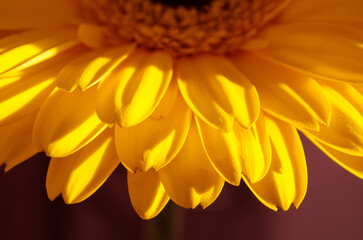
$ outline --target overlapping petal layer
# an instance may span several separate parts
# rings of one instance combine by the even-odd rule
[[[323,90],[315,80],[308,76],[304,75],[292,70],[288,69],[269,60],[253,54],[243,53],[236,56],[233,60],[237,66],[250,80],[256,87],[260,97],[261,105],[262,109],[266,112],[284,120],[295,126],[315,130],[319,130],[319,124],[328,125],[331,114],[331,109],[330,104]],[[263,65],[263,71],[260,69]]]
[[[133,48],[133,45],[127,45],[116,48],[114,48],[107,50],[103,49],[85,54],[75,59],[65,66],[60,72],[57,77],[56,81],[57,87],[69,91],[73,91],[78,86],[81,90],[85,90],[94,85],[104,78],[121,62],[125,59]]]
[[[246,179],[245,181],[252,191],[260,201],[268,207],[276,210],[278,206],[284,210],[288,210],[292,202],[296,208],[300,205],[306,193],[307,187],[307,172],[304,151],[298,134],[296,129],[272,117],[266,117],[266,126],[270,136],[272,153],[271,166],[266,176],[260,181],[256,183],[251,183]]]
[[[203,149],[198,131],[194,121],[193,120],[189,130],[188,136],[181,150],[171,163],[158,171],[159,176],[167,193],[175,203],[186,208],[194,208],[200,205],[204,208],[208,206],[216,199],[223,187],[224,181],[215,170],[210,163]]]
[[[111,174],[118,165],[119,161],[114,146],[113,129],[107,129],[86,146],[80,150],[73,154],[64,158],[52,158],[49,165],[46,183],[48,195],[50,199],[55,199],[61,192],[66,203],[76,203],[82,201],[87,198],[96,191]]]
[[[97,114],[102,121],[111,124],[117,123],[122,127],[131,127],[145,120],[153,111],[161,100],[167,89],[171,80],[172,68],[172,60],[169,54],[162,52],[157,52],[137,51],[127,58],[110,76],[100,83],[97,94],[96,106]]]
[[[157,171],[167,164],[177,155],[184,143],[189,129],[191,118],[191,112],[183,101],[179,95],[175,101],[172,109],[166,116],[156,119],[152,116],[141,123],[135,126],[127,128],[122,128],[116,125],[116,146],[117,152],[121,161],[127,169],[133,172],[137,170],[145,172],[152,168]],[[166,101],[170,101],[168,98]]]
[[[232,131],[234,118],[243,126],[248,128],[257,120],[260,109],[259,98],[255,88],[245,76],[240,72],[225,58],[208,55],[203,55],[198,57],[183,59],[179,61],[177,71],[179,88],[186,102],[199,118],[206,122],[212,127],[226,131]]]
[[[127,182],[132,205],[142,218],[148,219],[157,215],[170,199],[185,208],[207,207],[218,197],[225,181],[238,186],[242,178],[260,201],[270,208],[287,210],[292,203],[298,208],[306,192],[307,178],[304,152],[296,129],[300,130],[337,163],[357,176],[363,179],[363,10],[363,2],[359,0],[295,0],[275,19],[256,32],[247,32],[243,51],[218,56],[207,53],[175,57],[163,50],[144,47],[129,40],[114,46],[119,30],[100,25],[97,21],[80,21],[80,9],[73,0],[33,0],[3,0],[0,4],[0,36],[5,38],[0,39],[0,164],[6,164],[6,171],[41,150],[51,157],[47,178],[47,190],[50,200],[62,194],[66,203],[76,203],[84,200],[97,190],[121,162],[128,170]],[[86,1],[90,4],[106,4],[107,1]]]
[[[50,95],[41,108],[37,116],[33,132],[34,141],[45,151],[48,156],[55,157],[65,157],[75,152],[89,143],[103,131],[107,126],[106,124],[100,121],[95,112],[95,98],[96,88],[92,88],[84,92],[78,90],[71,93],[65,92],[61,90],[57,90]]]
[[[261,113],[259,119],[254,126],[249,129],[245,129],[237,124],[234,125],[234,129],[229,132],[222,131],[211,128],[206,124],[196,118],[198,129],[202,140],[203,146],[212,164],[223,178],[230,183],[234,185],[239,185],[243,172],[252,183],[257,182],[263,178],[269,169],[271,159],[270,144],[265,127],[264,118]]]
[[[33,30],[26,31],[16,35],[12,35],[3,39],[0,43],[0,59],[1,63],[0,70],[0,75],[11,70],[19,70],[24,69],[51,58],[60,52],[67,50],[76,45],[79,41],[76,38],[76,32],[74,28],[59,28],[61,29]]]
[[[351,155],[363,156],[363,108],[362,104],[363,100],[363,96],[352,86],[348,84],[328,82],[320,82],[323,84],[324,90],[330,101],[332,108],[332,118],[329,126],[322,126],[319,132],[308,131],[307,135],[312,135],[318,140],[337,150],[344,152]]]

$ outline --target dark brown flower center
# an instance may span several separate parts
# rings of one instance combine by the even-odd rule
[[[279,13],[290,0],[173,0],[81,0],[81,11],[84,13],[85,21],[101,27],[105,35],[105,38],[109,45],[116,45],[124,43],[136,43],[138,47],[153,50],[164,50],[177,57],[202,53],[225,54],[245,49],[246,43],[258,33],[259,29]]]
[[[176,8],[180,6],[184,6],[185,7],[190,8],[194,7],[198,9],[202,9],[204,7],[209,5],[213,0],[152,0],[152,2],[159,3],[161,3],[168,6]]]

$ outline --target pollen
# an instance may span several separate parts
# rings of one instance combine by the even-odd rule
[[[225,54],[245,49],[244,48],[246,41],[254,37],[262,27],[282,10],[289,0],[218,0],[206,1],[202,4],[190,4],[190,1],[185,1],[189,4],[171,4],[164,1],[146,0],[80,0],[84,20],[88,23],[96,25],[101,28],[106,44],[114,46],[123,43],[136,43],[138,47],[153,50],[160,49],[168,52],[175,57],[204,53]]]

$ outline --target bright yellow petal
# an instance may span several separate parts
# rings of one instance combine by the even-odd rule
[[[305,22],[295,24],[271,26],[261,33],[261,36],[270,40],[270,44],[264,49],[258,52],[261,54],[290,67],[311,75],[328,80],[350,82],[363,82],[363,46],[363,30],[357,27],[346,25],[341,25],[334,23],[327,23]]]
[[[246,179],[244,179],[246,183],[259,200],[268,207],[275,210],[279,207],[287,211],[293,202],[296,208],[300,205],[306,193],[307,185],[307,172],[305,158],[303,148],[298,134],[296,129],[276,119],[266,117],[266,125],[270,135],[272,150],[272,156],[270,169],[266,176],[259,182],[252,184]]]
[[[5,171],[7,171],[18,164],[26,160],[35,154],[39,152],[39,149],[33,144],[32,139],[32,130],[36,114],[37,113],[34,113],[22,119],[7,125],[0,127],[0,166],[5,163],[6,163]]]
[[[178,65],[178,82],[179,88],[186,102],[199,118],[207,123],[212,127],[226,131],[232,130],[234,118],[243,126],[247,128],[251,126],[256,120],[260,110],[259,99],[256,90],[246,77],[239,72],[227,59],[210,55],[203,55],[198,57],[181,59]]]
[[[234,61],[237,66],[250,80],[255,86],[260,96],[261,106],[263,110],[291,124],[296,126],[315,130],[319,130],[319,124],[327,125],[330,119],[331,113],[331,108],[328,100],[319,84],[315,80],[310,77],[288,69],[268,60],[257,56],[253,54],[243,53],[235,56]]]
[[[216,170],[225,180],[234,185],[239,185],[242,172],[246,175],[251,182],[256,182],[262,179],[268,171],[271,156],[269,146],[266,146],[266,143],[270,144],[264,127],[263,129],[260,122],[264,124],[264,120],[258,120],[259,124],[253,125],[250,129],[246,129],[236,124],[234,126],[234,130],[227,132],[214,129],[196,118],[197,126],[202,140],[203,146],[212,164]]]
[[[264,178],[269,170],[271,163],[271,146],[268,131],[266,125],[265,118],[262,110],[258,119],[254,125],[246,132],[246,130],[240,127],[236,132],[239,139],[244,150],[242,161],[242,172],[245,177],[252,183],[257,182]]]
[[[150,219],[158,215],[168,202],[170,198],[166,193],[157,173],[151,170],[147,172],[140,172],[132,173],[128,172],[127,178],[128,184],[128,189],[131,202],[135,210],[141,218],[146,219]]]
[[[68,204],[80,202],[92,195],[107,179],[118,165],[119,161],[115,149],[114,144],[113,129],[107,129],[90,143],[79,151],[65,158],[52,158],[49,165],[47,176],[46,185],[49,198],[52,200],[62,192],[64,200]]]
[[[183,207],[188,208],[194,208],[200,204],[204,209],[208,206],[217,198],[223,187],[224,181],[218,174],[210,163],[205,153],[196,127],[193,120],[189,131],[188,136],[181,150],[174,160],[166,166],[158,171],[161,180],[167,193],[174,202]]]
[[[19,29],[41,27],[50,27],[63,25],[72,23],[77,16],[77,1],[71,0],[30,0],[32,1],[24,0],[0,0],[0,29]]]
[[[129,171],[134,172],[137,170],[145,172],[152,168],[157,171],[172,160],[180,150],[184,143],[189,129],[191,118],[191,112],[186,105],[180,95],[176,101],[171,111],[164,117],[157,119],[150,117],[141,123],[135,126],[127,128],[122,128],[116,125],[116,146],[117,152],[122,163]]]
[[[153,118],[158,119],[166,116],[172,109],[174,105],[176,98],[179,96],[177,83],[175,77],[176,75],[174,74],[169,86],[162,99],[151,115]]]
[[[332,110],[332,116],[331,121],[328,127],[324,126],[321,127],[319,132],[307,131],[307,135],[313,136],[320,141],[337,150],[342,151],[350,155],[363,156],[363,97],[355,88],[348,84],[327,82],[320,81],[323,86],[326,94],[331,102]]]
[[[0,74],[4,73],[10,70],[19,70],[24,69],[49,59],[62,52],[69,49],[77,44],[76,33],[73,28],[62,28],[58,29],[50,29],[34,30],[26,32],[13,36],[11,36],[4,40],[5,45],[0,43]],[[13,39],[9,43],[8,39]]]
[[[33,132],[34,141],[45,151],[48,156],[55,157],[64,157],[70,155],[90,142],[106,128],[106,125],[99,120],[96,114],[94,105],[95,99],[96,88],[92,88],[84,92],[76,91],[70,93],[58,90],[51,94],[41,108],[36,120]]]
[[[61,68],[57,65],[50,68],[37,72],[33,75],[22,77],[18,81],[14,81],[13,83],[6,86],[1,87],[0,104],[0,125],[6,124],[17,120],[39,109],[45,100],[47,98],[54,88],[54,83],[55,77],[57,73]],[[1,81],[6,80],[4,79],[0,80]]]
[[[197,118],[195,118],[204,149],[211,163],[219,174],[224,179],[231,184],[238,186],[240,183],[242,171],[242,163],[241,159],[244,157],[243,154],[244,150],[239,138],[236,135],[234,130],[227,132],[220,130],[215,129],[211,127],[202,121]],[[235,124],[235,130],[237,127],[238,124]],[[243,130],[247,132],[249,130],[245,129]]]
[[[77,58],[64,67],[57,77],[56,82],[57,87],[69,91],[75,90],[77,86],[82,90],[85,90],[97,83],[101,80],[105,78],[116,66],[126,58],[133,48],[132,44],[106,50],[104,49],[88,53]]]
[[[138,124],[147,118],[153,111],[159,103],[167,89],[171,79],[172,67],[172,60],[169,54],[162,52],[157,52],[136,51],[118,67],[114,71],[111,75],[99,84],[96,103],[97,113],[101,120],[112,125],[115,121],[122,127],[129,127]]]

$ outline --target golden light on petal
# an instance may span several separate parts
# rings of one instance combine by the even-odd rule
[[[137,213],[144,219],[155,217],[170,200],[186,208],[207,207],[217,198],[226,182],[237,186],[243,180],[260,201],[269,208],[288,210],[292,204],[297,208],[301,203],[307,190],[307,174],[304,151],[298,134],[299,130],[333,160],[347,170],[359,177],[363,178],[363,0],[178,0],[55,0],[53,8],[44,0],[33,0],[39,11],[24,13],[28,0],[4,0],[0,5],[0,163],[8,170],[40,151],[44,151],[51,159],[46,182],[48,196],[52,200],[61,194],[68,204],[83,201],[98,189],[120,163],[128,173],[127,182],[131,202]],[[44,17],[49,23],[40,24],[40,16]],[[54,6],[59,6],[57,14]]]

